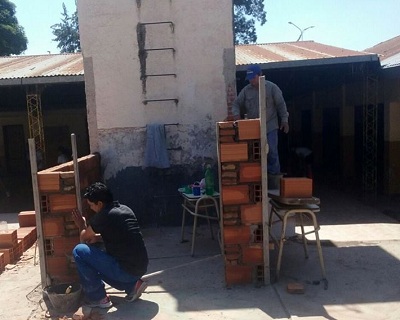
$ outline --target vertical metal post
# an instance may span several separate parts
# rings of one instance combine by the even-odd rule
[[[36,149],[35,139],[33,138],[28,139],[30,160],[32,181],[33,196],[34,202],[35,213],[37,236],[37,243],[39,250],[39,259],[41,275],[41,284],[43,289],[44,288],[52,283],[47,276],[47,272],[45,258],[45,248],[43,235],[42,222],[42,218],[40,202],[40,197],[38,183],[37,172]]]
[[[263,248],[264,270],[264,284],[270,284],[270,268],[269,245],[269,209],[268,186],[267,160],[268,148],[267,136],[266,117],[266,103],[265,80],[265,76],[261,76],[259,79],[259,104],[260,126],[261,161],[262,185],[262,212],[263,234]]]
[[[76,138],[75,134],[71,134],[71,141],[72,151],[73,161],[74,171],[75,185],[76,193],[77,207],[80,212],[82,212],[82,202],[80,186],[80,182],[79,169],[77,151]]]
[[[365,77],[364,94],[363,117],[363,178],[364,198],[370,200],[376,200],[377,192],[377,119],[378,115],[377,111],[378,107],[377,98],[378,92],[378,80],[376,75],[367,70],[367,73]]]
[[[43,121],[41,103],[41,96],[40,92],[36,92],[34,93],[29,93],[26,95],[27,107],[28,120],[29,132],[29,136],[34,139],[37,152],[41,154],[42,157],[41,162],[41,166],[44,167],[46,162],[46,157],[44,136]],[[36,87],[36,91],[39,91],[37,88]]]

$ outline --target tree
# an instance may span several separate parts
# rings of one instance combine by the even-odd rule
[[[235,44],[243,43],[244,44],[255,43],[257,39],[256,31],[255,26],[255,20],[259,21],[261,25],[264,25],[266,21],[266,13],[264,7],[263,0],[234,0],[234,24]]]
[[[266,21],[266,13],[264,9],[263,0],[234,0],[234,22],[235,44],[244,43],[242,44],[255,43],[257,39],[255,24],[256,20],[260,22],[261,25],[264,25]],[[52,41],[57,41],[60,43],[56,46],[61,49],[61,53],[70,52],[80,52],[79,29],[77,11],[70,17],[63,2],[63,18],[61,23],[52,26],[53,34],[57,37]]]
[[[57,48],[59,48],[61,53],[71,53],[80,52],[80,47],[79,28],[77,10],[70,17],[64,3],[62,4],[63,8],[62,19],[61,23],[55,24],[51,26],[52,31],[56,38],[52,40],[58,42]]]
[[[8,0],[0,0],[0,56],[7,56],[13,54],[19,55],[26,50],[28,41],[23,27],[18,24],[18,20],[15,16],[15,5]]]

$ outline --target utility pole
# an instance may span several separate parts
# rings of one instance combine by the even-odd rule
[[[300,34],[297,40],[295,41],[299,41],[299,40],[303,41],[303,35],[305,31],[309,29],[314,28],[314,26],[310,26],[306,28],[302,29],[297,26],[297,25],[292,22],[287,22],[297,28],[300,32]]]

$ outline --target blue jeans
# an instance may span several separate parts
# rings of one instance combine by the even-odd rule
[[[269,151],[267,157],[267,168],[268,174],[280,174],[280,164],[278,150],[278,129],[271,131],[267,133],[267,140],[269,148]]]
[[[73,249],[73,254],[85,296],[89,301],[97,301],[103,299],[106,295],[104,282],[117,289],[118,290],[124,291],[128,294],[133,290],[135,283],[141,278],[132,275],[123,270],[118,262],[115,258],[96,246],[95,245],[79,244]]]

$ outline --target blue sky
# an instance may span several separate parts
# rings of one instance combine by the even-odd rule
[[[60,51],[57,47],[57,42],[51,40],[55,38],[52,32],[51,26],[61,22],[63,9],[62,5],[64,2],[70,15],[76,10],[75,0],[9,0],[16,5],[16,16],[20,25],[24,27],[26,35],[28,39],[28,48],[25,54],[30,55],[43,54],[47,54],[49,50],[53,54]]]
[[[257,27],[258,35],[258,43],[281,42],[296,41],[300,34],[300,30],[287,22],[292,22],[302,29],[314,26],[303,33],[303,40],[311,40],[325,44],[356,50],[362,50],[394,37],[400,35],[400,24],[398,15],[400,11],[400,0],[264,0],[267,13],[267,23]],[[50,26],[61,21],[62,3],[66,5],[69,15],[75,11],[75,0],[11,0],[16,6],[18,23],[23,26],[29,41],[28,48],[25,54],[36,54],[59,53],[56,42],[52,41],[54,37]]]
[[[301,33],[299,29],[287,22],[294,22],[301,30],[311,26],[315,26],[303,32],[303,40],[311,40],[325,44],[355,50],[362,50],[394,37],[400,35],[400,24],[399,20],[400,6],[400,0],[263,0],[267,13],[267,23],[258,28],[258,43],[296,41]]]

